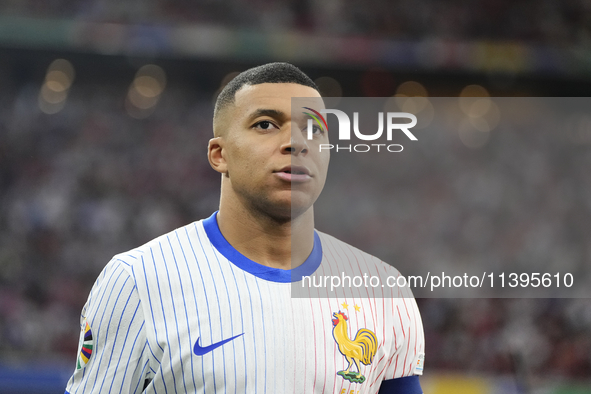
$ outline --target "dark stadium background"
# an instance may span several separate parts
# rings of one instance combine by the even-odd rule
[[[112,255],[139,245],[160,234],[210,214],[217,206],[219,178],[206,162],[206,145],[211,133],[212,102],[224,81],[236,72],[268,61],[290,61],[302,68],[329,94],[354,97],[393,96],[405,82],[416,81],[433,97],[458,97],[466,86],[478,85],[492,96],[588,97],[591,87],[591,5],[584,1],[452,1],[425,0],[393,2],[386,0],[277,1],[105,1],[0,1],[0,393],[62,393],[75,362],[79,331],[78,316],[96,276]],[[422,381],[426,393],[591,393],[591,305],[588,299],[419,299],[427,342],[426,372]],[[519,352],[512,352],[505,337],[518,325],[523,336],[532,340]],[[589,204],[585,210],[576,213],[579,233],[591,233]],[[550,151],[539,148],[537,153],[550,164],[561,163]],[[579,260],[589,264],[591,249],[583,247]],[[591,148],[591,138],[582,141],[582,150]],[[575,241],[588,246],[589,236]],[[532,209],[544,210],[543,201]]]

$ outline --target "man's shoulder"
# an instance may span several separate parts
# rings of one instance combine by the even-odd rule
[[[342,263],[354,263],[371,267],[381,272],[386,273],[389,275],[401,275],[395,267],[372,255],[329,234],[316,230],[320,238],[322,245],[325,258],[338,261]]]
[[[203,220],[198,220],[161,235],[151,240],[140,246],[125,252],[120,253],[114,256],[112,260],[130,268],[136,268],[144,265],[147,260],[154,263],[159,262],[163,262],[166,260],[165,256],[177,251],[182,254],[184,248],[180,245],[186,240],[192,241],[200,239],[200,229]]]

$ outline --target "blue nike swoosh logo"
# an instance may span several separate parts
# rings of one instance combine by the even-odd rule
[[[226,343],[231,341],[243,335],[244,333],[232,337],[208,346],[204,347],[203,347],[199,344],[200,338],[197,339],[194,346],[194,352],[197,356],[201,356],[225,344]]]

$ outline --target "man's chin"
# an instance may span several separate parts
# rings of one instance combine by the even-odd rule
[[[265,200],[259,200],[256,204],[256,209],[264,213],[278,222],[287,222],[298,218],[310,210],[315,200],[307,193],[293,191],[277,194],[272,197]]]
[[[283,201],[280,203],[267,205],[266,210],[267,214],[272,217],[275,221],[284,223],[289,222],[298,218],[307,212],[311,208],[311,204],[302,204],[294,203],[291,201]]]
[[[292,198],[292,202],[290,205],[291,217],[292,221],[298,218],[310,210],[313,204],[309,201],[302,202],[294,201]]]

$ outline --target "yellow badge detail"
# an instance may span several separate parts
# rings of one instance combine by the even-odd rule
[[[378,344],[376,336],[373,332],[365,328],[358,330],[353,341],[349,338],[347,321],[349,317],[343,312],[333,313],[333,336],[338,346],[339,351],[346,359],[348,363],[347,369],[336,373],[346,380],[356,383],[363,383],[366,378],[361,374],[360,363],[367,365],[371,364],[375,356]],[[351,368],[354,363],[358,372],[352,372]]]

